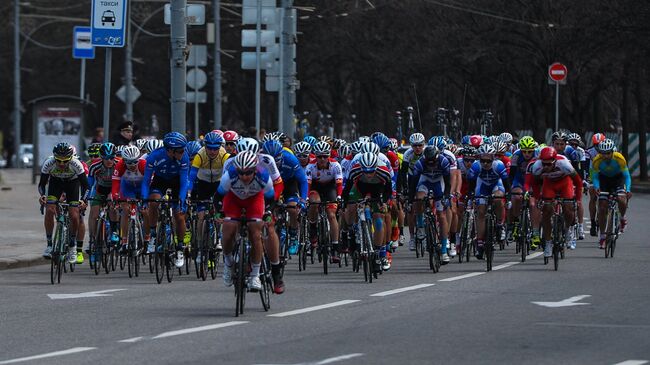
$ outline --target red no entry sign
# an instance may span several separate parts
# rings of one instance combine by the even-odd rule
[[[552,64],[549,67],[548,74],[551,80],[555,81],[556,82],[561,82],[565,80],[567,76],[568,72],[567,68],[564,64],[557,62]]]

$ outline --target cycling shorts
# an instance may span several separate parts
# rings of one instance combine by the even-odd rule
[[[624,179],[623,174],[618,174],[611,177],[602,174],[599,176],[600,186],[600,199],[607,199],[608,195],[612,193],[620,194],[626,192]]]
[[[93,189],[93,192],[92,197],[90,200],[90,206],[97,206],[101,205],[105,203],[109,195],[111,195],[111,189],[110,187],[106,187],[99,185],[95,185]]]
[[[523,190],[525,178],[523,174],[516,174],[512,182],[512,188],[522,188]]]
[[[76,206],[79,204],[80,188],[80,183],[78,179],[72,180],[64,180],[60,179],[50,176],[48,183],[47,202],[51,204],[56,203],[64,192],[66,196],[66,200],[70,206]]]
[[[213,197],[216,193],[216,192],[220,182],[212,183],[201,180],[197,180],[194,186],[192,197],[193,199],[202,200],[208,200]],[[202,202],[197,204],[197,211],[200,212],[206,210],[208,204]]]
[[[125,180],[120,180],[120,197],[123,199],[136,199],[141,198],[141,188],[139,184],[135,185]]]
[[[240,219],[242,215],[242,209],[246,209],[246,217],[250,220],[260,220],[263,218],[265,205],[264,198],[264,193],[260,192],[255,195],[245,199],[241,199],[231,192],[229,192],[224,196],[223,203],[223,211],[226,218],[235,219]]]
[[[573,199],[575,194],[574,191],[574,187],[572,178],[570,176],[566,176],[558,180],[552,180],[544,179],[542,186],[542,199],[547,200],[553,200],[558,196],[563,199]]]
[[[428,194],[430,190],[433,192],[433,196],[436,201],[442,198],[444,194],[444,181],[440,180],[436,181],[432,181],[428,179],[422,179],[422,176],[418,183],[416,190],[418,192],[423,192]]]
[[[495,192],[499,191],[505,194],[505,188],[501,180],[499,180],[493,184],[486,184],[480,179],[478,179],[477,184],[475,190],[475,196],[492,196]],[[478,204],[481,205],[487,204],[486,203],[485,199],[478,199]]]
[[[285,203],[294,202],[300,202],[299,186],[298,181],[295,179],[284,180],[283,178],[284,188],[282,194],[283,199]]]
[[[332,181],[327,183],[318,183],[314,182],[311,184],[311,188],[309,194],[310,197],[317,194],[320,198],[321,201],[335,202],[337,197],[336,181]],[[327,205],[327,209],[335,209],[337,205],[336,203],[332,203]]]

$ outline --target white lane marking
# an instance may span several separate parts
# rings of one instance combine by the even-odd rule
[[[293,364],[287,364],[290,365],[325,365],[350,359],[365,355],[362,353],[351,353],[353,354],[342,355],[325,359],[319,361],[313,362],[308,362]],[[288,365],[286,364],[253,364],[256,365]]]
[[[61,299],[69,299],[86,298],[101,297],[112,296],[112,294],[108,294],[114,292],[128,290],[126,289],[110,289],[108,290],[96,291],[79,293],[75,294],[46,294],[49,298],[54,300]]]
[[[493,271],[498,270],[512,266],[520,263],[522,262],[509,262],[493,267],[492,269]]]
[[[537,253],[530,254],[527,256],[526,257],[527,261],[529,259],[532,259],[540,256],[544,253],[542,252],[535,252]]]
[[[404,292],[429,287],[434,285],[436,284],[430,283],[426,284],[422,284],[391,290],[372,294],[369,296],[380,297],[387,296]]]
[[[145,338],[143,337],[133,337],[135,338],[131,338],[123,340],[118,341],[118,342],[123,343],[134,343],[139,341]]]
[[[247,321],[232,321],[230,322],[222,323],[191,328],[172,331],[162,333],[153,337],[152,339],[157,339],[175,336],[191,333],[199,332],[228,327],[240,325],[245,324],[250,322]]]
[[[628,360],[614,364],[615,365],[641,365],[645,364],[649,362],[648,360]]]
[[[465,274],[458,276],[437,280],[440,282],[449,282],[464,279],[473,277],[485,274],[485,272],[474,272],[466,274]]]
[[[283,317],[301,314],[319,310],[340,306],[349,304],[361,301],[359,300],[344,300],[331,303],[315,306],[296,310],[279,313],[267,315],[270,317]]]
[[[32,356],[13,359],[10,360],[0,361],[0,364],[9,364],[29,361],[52,357],[60,356],[77,353],[88,351],[97,349],[94,347],[76,347],[70,349],[37,355]]]
[[[556,302],[531,302],[531,303],[542,306],[552,308],[566,307],[571,306],[588,305],[591,303],[576,303],[579,301],[586,298],[592,295],[579,295]]]
[[[646,329],[650,328],[650,325],[630,325],[608,324],[604,324],[586,323],[582,324],[578,323],[549,322],[548,322],[539,322],[534,325],[549,326],[567,327],[590,328],[612,328],[616,329],[617,328],[642,329]]]

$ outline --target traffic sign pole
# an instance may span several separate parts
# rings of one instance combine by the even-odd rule
[[[559,131],[559,93],[560,91],[559,82],[556,82],[556,88],[555,117],[555,130],[556,132]]]
[[[185,11],[187,4],[186,0],[171,0],[171,43],[172,51],[170,63],[171,63],[171,109],[172,115],[171,130],[182,133],[186,133],[186,61],[185,56],[187,41],[187,26],[185,22]]]
[[[112,52],[112,47],[105,47],[105,66],[104,89],[103,118],[104,142],[108,142],[108,138],[110,133],[110,88],[111,74]]]
[[[80,99],[85,100],[85,83],[86,63],[86,58],[82,59],[81,60],[80,83]]]
[[[261,30],[262,2],[261,0],[257,0],[257,13],[256,36],[256,84],[255,99],[255,123],[256,133],[260,134],[259,133],[260,129],[261,98]],[[257,138],[254,135],[253,138]]]
[[[549,66],[548,71],[549,83],[555,83],[556,89],[555,112],[555,131],[559,131],[559,106],[560,100],[559,96],[560,90],[560,83],[566,83],[568,71],[567,67],[563,64],[559,62],[555,62]]]

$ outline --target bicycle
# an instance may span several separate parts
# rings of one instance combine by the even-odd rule
[[[109,209],[108,204],[102,204],[100,207],[96,222],[95,238],[90,242],[89,255],[89,263],[97,276],[103,267],[106,274],[109,274],[111,270],[111,263],[114,264],[113,251],[107,243],[110,239],[111,231],[108,209]]]
[[[56,215],[55,220],[56,224],[54,233],[53,246],[51,254],[51,265],[50,272],[51,284],[60,283],[63,272],[67,273],[66,260],[69,238],[69,234],[70,220],[68,212],[69,206],[67,203],[56,202]],[[72,273],[74,270],[74,264],[68,264]],[[44,214],[44,206],[41,206],[41,214]]]
[[[160,284],[165,275],[170,284],[173,279],[175,266],[174,261],[175,252],[173,232],[175,232],[172,207],[172,202],[169,198],[169,190],[162,199],[146,200],[152,202],[160,202],[159,211],[156,233],[156,250],[154,254],[154,264],[157,283]]]
[[[425,253],[426,246],[423,241],[425,241],[419,237],[417,233],[418,229],[416,227],[415,232],[415,248],[416,258],[424,257]],[[409,202],[407,209],[410,213],[412,206]]]
[[[532,236],[532,229],[530,213],[530,196],[528,192],[522,194],[522,206],[519,219],[519,230],[516,239],[517,242],[516,247],[516,253],[520,254],[522,263],[526,261],[526,257],[530,254],[530,244]]]
[[[139,201],[134,199],[127,199],[123,200],[119,200],[116,202],[125,202],[129,204],[129,218],[128,223],[129,231],[128,236],[127,251],[121,255],[120,261],[124,258],[126,259],[129,278],[138,277],[140,268],[140,254],[143,248],[144,242],[142,219],[139,210]]]
[[[233,253],[234,263],[232,269],[232,275],[235,291],[236,302],[235,315],[237,317],[243,313],[245,302],[246,293],[248,290],[246,283],[246,279],[250,271],[251,262],[250,261],[250,255],[251,245],[248,236],[248,230],[247,225],[249,221],[246,216],[246,210],[242,208],[241,218],[232,220],[238,221],[240,224],[239,232],[235,242]],[[270,282],[270,272],[267,258],[263,254],[260,270],[262,289],[260,295],[263,307],[266,312],[270,309],[270,291],[272,286]]]
[[[437,222],[435,210],[433,207],[434,201],[433,193],[429,192],[426,197],[419,199],[414,199],[414,202],[419,201],[423,202],[425,206],[423,212],[425,236],[426,245],[425,245],[428,256],[429,267],[434,273],[438,272],[441,265],[441,249],[440,242],[438,239]]]
[[[306,271],[307,257],[307,249],[309,241],[309,226],[306,209],[301,209],[299,213],[298,222],[299,220],[299,247],[297,255],[298,255],[298,267],[299,271]],[[313,263],[313,255],[312,257],[312,265]]]
[[[356,244],[356,248],[353,252],[352,258],[353,264],[353,270],[355,267],[357,273],[363,266],[364,278],[365,282],[372,283],[373,279],[377,279],[378,275],[378,271],[374,267],[376,264],[376,251],[375,253],[372,237],[372,214],[370,206],[371,202],[380,202],[380,199],[365,198],[354,202],[348,202],[351,204],[356,204],[357,215],[358,219],[357,224],[354,225],[354,233]]]
[[[460,250],[458,253],[459,264],[463,262],[463,257],[465,257],[465,262],[469,262],[472,255],[475,254],[475,240],[476,236],[475,215],[474,201],[466,196],[464,197],[465,207],[461,223],[460,238]]]
[[[485,230],[485,235],[484,250],[486,261],[486,271],[492,271],[493,264],[495,243],[500,241],[500,237],[496,238],[498,233],[496,227],[497,218],[494,210],[493,203],[494,199],[505,199],[505,197],[495,197],[491,195],[487,196],[476,196],[476,199],[486,199]]]
[[[323,264],[323,271],[325,275],[328,275],[330,261],[331,257],[331,249],[332,251],[330,236],[330,225],[326,209],[326,206],[337,202],[323,202],[315,203],[313,202],[308,204],[318,206],[317,230],[318,240],[318,245],[316,249],[316,252],[318,256],[318,261]],[[313,258],[314,248],[312,246],[311,250]]]
[[[576,203],[574,199],[560,199],[556,198],[553,202],[553,216],[551,217],[552,233],[552,239],[553,243],[552,250],[552,255],[554,266],[554,271],[558,270],[560,258],[564,259],[564,255],[566,244],[565,226],[563,210],[563,203],[570,202]],[[548,264],[549,258],[544,256],[544,264]]]
[[[606,235],[605,258],[613,258],[617,240],[619,235],[620,225],[620,213],[618,209],[618,203],[616,194],[610,193],[608,196],[608,206],[606,224]]]
[[[200,235],[196,234],[192,235],[191,248],[190,250],[194,264],[196,276],[204,281],[207,279],[208,270],[212,279],[215,280],[217,273],[217,266],[220,256],[220,251],[216,250],[219,238],[220,226],[216,221],[219,217],[215,213],[213,198],[207,200],[194,200],[191,204],[208,204],[209,208],[200,222],[197,216],[194,222],[194,232],[200,232]]]

